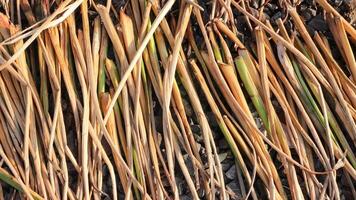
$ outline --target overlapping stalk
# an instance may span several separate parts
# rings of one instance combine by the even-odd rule
[[[354,184],[356,177],[356,91],[355,28],[325,0],[316,0],[328,25],[328,38],[321,32],[310,33],[297,7],[287,2],[277,6],[286,12],[287,20],[295,29],[289,30],[282,19],[269,22],[264,13],[266,4],[262,0],[257,8],[249,1],[221,0],[207,4],[191,0],[129,0],[121,10],[116,5],[117,1],[93,1],[83,0],[47,1],[1,1],[4,11],[0,16],[0,199],[12,198],[17,199],[123,199],[179,199],[187,195],[192,199],[298,199],[356,199]],[[228,180],[220,156],[223,152],[217,140],[220,136],[227,142],[237,169],[237,180]],[[246,22],[244,30],[240,30],[237,19]],[[238,188],[231,188],[231,183],[237,183]]]

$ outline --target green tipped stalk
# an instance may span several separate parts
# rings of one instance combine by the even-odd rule
[[[312,109],[322,126],[325,128],[326,124],[325,119],[316,102],[314,99],[314,96],[319,103],[321,103],[320,95],[318,95],[319,92],[316,85],[312,83],[309,79],[304,79],[301,71],[299,65],[295,59],[292,59],[292,64],[298,79],[303,89],[304,93],[302,94],[304,97],[306,105],[308,105],[309,109]],[[333,113],[331,112],[329,107],[327,105],[327,111],[328,121],[333,131],[331,135],[334,142],[338,145],[338,139],[343,148],[347,151],[347,155],[351,162],[356,169],[356,160],[355,155],[351,152],[353,152],[339,126],[335,118]],[[310,59],[310,57],[308,53],[299,40],[297,40],[304,54]],[[334,134],[336,134],[337,140],[334,135]],[[325,135],[324,136],[325,139]]]
[[[105,84],[106,80],[105,67],[105,60],[107,56],[108,46],[108,42],[106,33],[103,28],[102,32],[101,43],[101,45],[99,54],[99,62],[98,81],[98,95],[100,95],[100,93],[105,92]]]
[[[15,179],[15,178],[8,174],[6,171],[1,168],[0,169],[0,180],[8,184],[12,187],[21,192],[23,192],[23,190],[21,186]],[[35,192],[31,190],[30,191],[30,192],[32,196],[35,200],[45,200],[40,195]]]
[[[266,112],[262,99],[259,94],[257,89],[250,75],[244,60],[241,56],[238,56],[235,60],[235,64],[238,72],[246,90],[250,97],[252,102],[254,105],[265,126],[267,131],[271,131],[270,130],[267,113]]]

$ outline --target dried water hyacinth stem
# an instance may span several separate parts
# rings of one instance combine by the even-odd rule
[[[3,5],[5,15],[0,15],[0,59],[2,63],[0,75],[0,178],[5,184],[0,185],[0,199],[9,198],[7,192],[15,190],[12,197],[23,199],[98,199],[109,197],[117,200],[122,195],[127,199],[180,199],[186,195],[194,199],[264,198],[277,199],[340,199],[347,187],[354,191],[352,182],[356,177],[354,147],[354,136],[356,113],[354,71],[354,28],[324,0],[317,1],[321,7],[317,12],[327,12],[326,19],[332,38],[317,31],[311,38],[298,7],[262,2],[214,1],[210,4],[193,1],[146,1],[132,0],[119,11],[116,2],[108,1],[103,5],[86,1],[29,1],[25,0],[20,2],[9,1],[9,6]],[[287,22],[277,18],[273,27],[264,15],[282,8],[286,6]],[[225,140],[232,153],[232,158],[221,158],[226,153],[220,140]],[[236,180],[230,180],[231,170],[224,171],[234,163],[237,169]],[[283,22],[293,23],[294,31],[287,29]],[[339,181],[346,176],[346,184]],[[237,190],[231,185],[238,183]]]

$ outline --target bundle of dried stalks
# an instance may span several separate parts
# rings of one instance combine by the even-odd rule
[[[191,199],[327,199],[356,198],[355,186],[356,174],[356,62],[355,57],[356,29],[325,0],[317,0],[318,12],[323,13],[329,31],[311,33],[298,10],[299,6],[295,1],[280,1],[276,4],[287,16],[270,22],[265,10],[268,1],[247,1],[221,0],[202,5],[194,0],[129,0],[121,10],[116,5],[117,1],[60,0],[56,1],[41,0],[1,1],[2,11],[0,17],[0,199],[105,199],[180,199],[182,194],[181,184],[185,184]],[[220,148],[216,140],[220,134],[224,137],[233,155],[238,175],[236,181],[239,192],[227,186],[225,171],[221,163]],[[218,128],[212,126],[207,112],[212,112]],[[198,132],[190,127],[193,122],[201,128]],[[348,197],[344,188],[350,191]]]

